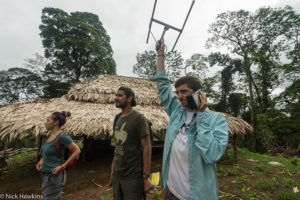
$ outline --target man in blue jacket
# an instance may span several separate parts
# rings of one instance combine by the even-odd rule
[[[224,153],[228,142],[228,129],[226,117],[220,113],[211,111],[206,107],[208,106],[207,99],[202,90],[199,95],[201,102],[201,106],[197,109],[192,109],[188,103],[186,97],[192,94],[196,91],[201,88],[200,82],[197,78],[190,76],[186,76],[182,77],[176,81],[175,86],[177,97],[171,89],[164,66],[164,41],[162,40],[161,46],[157,53],[157,74],[150,79],[157,82],[158,90],[158,97],[161,99],[164,109],[170,117],[164,143],[163,161],[162,170],[162,187],[166,189],[165,199],[168,200],[178,199],[183,200],[213,200],[218,199],[218,186],[216,170],[216,163]]]

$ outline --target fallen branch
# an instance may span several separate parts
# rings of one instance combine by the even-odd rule
[[[89,180],[97,186],[101,188],[103,188],[103,186],[99,184],[97,184],[94,180],[90,179],[92,180]]]
[[[239,200],[244,200],[240,198],[235,195],[234,195],[230,193],[226,193],[219,190],[220,193],[224,195],[219,196],[219,200],[220,199],[224,196],[229,196],[233,198],[235,198]]]

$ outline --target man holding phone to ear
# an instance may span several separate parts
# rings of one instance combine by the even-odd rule
[[[164,143],[163,161],[162,170],[162,187],[166,189],[165,200],[213,200],[218,199],[218,186],[216,170],[216,163],[224,153],[226,149],[228,141],[228,129],[226,117],[220,113],[210,111],[207,107],[208,105],[207,99],[203,91],[198,92],[201,88],[200,82],[196,77],[190,76],[185,76],[180,78],[175,82],[176,96],[171,89],[167,75],[164,66],[164,41],[163,39],[156,45],[157,53],[157,74],[150,79],[157,82],[158,90],[158,97],[161,99],[164,109],[170,117]],[[194,96],[198,94],[199,101],[198,105],[193,100],[192,95]]]

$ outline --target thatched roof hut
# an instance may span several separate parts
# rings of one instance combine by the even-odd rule
[[[21,102],[15,104],[0,108],[0,139],[7,137],[11,139],[18,138],[22,138],[29,135],[46,135],[46,130],[44,126],[47,116],[56,111],[70,111],[71,115],[64,127],[64,131],[71,135],[79,135],[84,134],[90,136],[101,135],[99,134],[110,135],[112,132],[112,128],[114,117],[121,110],[115,107],[114,102],[115,93],[120,86],[126,86],[132,88],[136,95],[137,106],[134,108],[138,111],[144,114],[148,120],[152,122],[152,128],[154,132],[158,132],[162,130],[166,129],[169,118],[162,108],[160,100],[157,97],[157,90],[156,83],[150,81],[146,79],[127,77],[122,76],[100,75],[98,79],[88,82],[81,83],[74,85],[66,95],[62,97],[49,100],[35,99],[31,101]],[[248,131],[252,132],[252,127],[243,120],[233,117],[227,116],[230,135],[235,133],[244,135]]]
[[[240,135],[244,137],[247,133],[253,133],[253,127],[245,121],[236,117],[234,117],[226,113],[221,113],[226,116],[228,124],[228,130],[231,136],[235,134]]]
[[[93,81],[82,83],[77,84],[71,88],[67,95],[68,100],[72,100],[105,104],[114,104],[115,94],[119,87],[124,86],[132,88],[135,93],[136,97],[137,104],[143,106],[147,105],[156,106],[161,106],[161,101],[157,97],[157,84],[146,79],[130,77],[105,75],[100,75],[99,78]]]

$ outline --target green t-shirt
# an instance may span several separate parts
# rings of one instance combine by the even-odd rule
[[[114,155],[115,153],[114,176],[121,178],[127,178],[125,179],[136,178],[141,177],[143,172],[143,157],[140,139],[144,137],[149,134],[148,124],[144,115],[134,110],[132,113],[124,117],[120,116],[117,121],[114,130],[113,141],[115,148]]]
[[[46,141],[42,147],[43,158],[43,162],[41,170],[43,172],[51,173],[53,169],[63,164],[63,160],[65,149],[69,145],[72,143],[72,139],[69,136],[62,132],[62,133],[49,142]],[[56,148],[56,145],[57,137],[59,137],[60,149],[61,153],[62,151],[62,156],[60,157]]]

